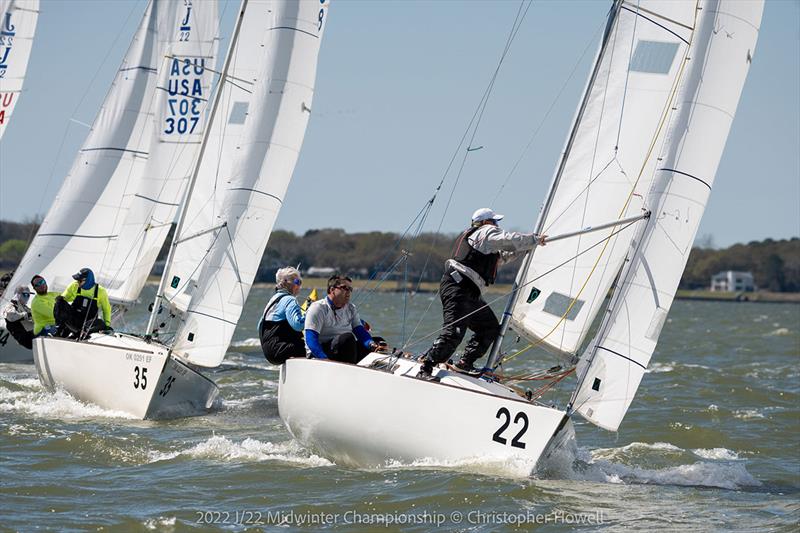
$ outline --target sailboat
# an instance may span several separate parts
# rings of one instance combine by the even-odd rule
[[[84,342],[48,337],[34,339],[34,358],[40,379],[46,386],[62,388],[79,399],[141,418],[169,418],[202,414],[212,407],[219,388],[198,369],[218,366],[224,358],[296,164],[310,113],[318,53],[328,6],[326,1],[243,0],[211,106],[191,176],[183,190],[173,241],[144,335],[123,334],[97,335]],[[166,323],[178,322],[173,332]],[[137,212],[136,220],[148,220]]]
[[[187,170],[193,164],[202,133],[202,122],[191,131],[170,127],[177,118],[187,120],[204,115],[211,83],[217,40],[217,3],[211,1],[195,6],[160,0],[149,4],[92,127],[53,203],[14,274],[9,287],[27,286],[34,274],[44,275],[51,291],[63,291],[72,281],[71,274],[91,264],[119,315],[134,303],[140,291],[151,268],[172,221],[181,186],[185,187]],[[0,347],[0,361],[33,361],[33,354],[10,340]],[[193,90],[181,91],[183,83]],[[0,301],[3,305],[7,302],[5,294]]]
[[[39,11],[39,0],[0,0],[0,140],[4,134],[21,93],[33,42]]]
[[[0,140],[4,134],[10,122],[13,111],[20,97],[31,51],[39,12],[39,0],[0,0]],[[16,343],[6,328],[5,318],[0,315],[0,361],[23,361],[30,360],[30,351]],[[6,291],[10,298],[14,289],[14,285]]]
[[[534,232],[549,235],[548,244],[529,252],[518,274],[487,366],[495,371],[504,358],[499,345],[510,326],[519,335],[562,356],[566,364],[577,363],[575,388],[567,405],[560,408],[518,388],[491,372],[475,378],[442,367],[435,370],[439,383],[414,379],[420,364],[407,354],[370,354],[356,366],[328,360],[290,359],[281,369],[279,384],[279,414],[294,438],[317,453],[341,464],[379,467],[389,462],[494,460],[529,465],[532,471],[574,438],[572,418],[576,413],[604,429],[616,431],[633,400],[664,324],[702,216],[751,61],[763,9],[762,0],[616,0],[612,6],[595,62]],[[595,337],[586,341],[592,323],[601,318]],[[566,377],[566,371],[548,376],[552,385]]]

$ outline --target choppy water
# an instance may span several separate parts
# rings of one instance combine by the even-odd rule
[[[207,374],[220,385],[222,400],[210,416],[162,422],[138,421],[41,389],[33,365],[0,364],[0,525],[14,530],[122,528],[132,530],[180,531],[200,528],[316,530],[451,530],[480,531],[588,528],[610,530],[797,530],[800,517],[800,305],[676,302],[636,401],[618,433],[608,433],[576,418],[577,448],[540,480],[514,465],[480,464],[393,464],[379,470],[360,471],[340,467],[297,446],[284,427],[277,412],[277,371],[261,357],[254,326],[269,291],[255,288],[225,364]],[[421,337],[439,327],[439,302],[424,294],[407,301],[397,294],[375,294],[359,304],[363,316],[395,345],[404,336]],[[555,363],[549,355],[519,356],[510,370],[531,369]],[[404,313],[419,313],[432,306],[423,322],[400,320]]]

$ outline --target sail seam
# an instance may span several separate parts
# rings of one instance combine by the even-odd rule
[[[148,156],[149,152],[133,150],[124,148],[108,147],[100,147],[96,148],[86,148],[81,150],[81,152],[100,151],[104,150],[125,152]]]
[[[204,313],[194,310],[188,309],[187,312],[190,313],[196,314],[214,319],[220,321],[236,326],[238,322],[234,322],[221,318],[215,316],[210,314]]]
[[[42,233],[37,236],[42,237],[57,236],[75,238],[100,239],[110,239],[117,238],[119,235],[104,235],[96,236],[65,233]]]
[[[296,31],[310,36],[318,39],[320,37],[319,36],[304,30],[298,28],[285,26],[280,26],[278,27],[274,27],[269,29],[268,31],[279,30],[283,29],[288,30]]]
[[[601,349],[618,356],[631,362],[637,365],[646,371],[647,367],[629,357],[607,348],[603,346],[602,346],[597,345],[597,349]]]
[[[144,66],[134,66],[136,67],[123,68],[119,70],[119,72],[123,72],[135,70],[142,70],[151,73],[157,73],[157,69],[152,67]]]
[[[623,5],[622,9],[626,10],[638,17],[640,17],[646,20],[663,29],[676,37],[686,44],[688,45],[690,42],[675,32],[671,30],[665,26],[646,16],[639,12],[633,10]]]
[[[176,203],[171,203],[157,200],[137,193],[133,196],[136,197],[141,198],[157,204],[172,206],[177,206],[181,204]]]
[[[687,173],[673,169],[665,168],[660,168],[659,171],[664,171],[671,172],[691,178],[705,185],[710,190],[712,189],[711,185],[705,181],[697,177]]]
[[[241,187],[237,188],[232,188],[228,190],[233,191],[248,191],[257,193],[273,198],[282,204],[282,200],[279,197],[269,193],[255,189],[251,188],[246,188]]]

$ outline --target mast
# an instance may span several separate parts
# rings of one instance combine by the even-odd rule
[[[177,246],[181,241],[180,237],[186,218],[186,206],[195,186],[200,171],[200,167],[208,141],[218,107],[221,100],[222,91],[233,56],[234,50],[237,44],[242,23],[247,6],[249,0],[242,0],[240,11],[229,46],[224,65],[220,74],[220,79],[217,85],[212,105],[192,175],[182,202],[176,228],[153,305],[146,329],[145,338],[151,338],[167,281],[166,279],[169,273]]]
[[[580,124],[588,103],[588,97],[598,74],[601,61],[607,49],[610,34],[623,0],[615,0],[609,14],[602,45],[594,64],[592,73],[584,91],[579,110],[574,121],[565,149],[560,160],[558,169],[550,185],[545,203],[538,215],[534,233],[540,234],[549,211],[557,188],[565,168],[566,162],[571,151]],[[511,312],[520,287],[519,281],[523,273],[527,271],[537,246],[536,243],[533,248],[527,253],[520,268],[513,284],[512,289],[503,312],[499,333],[492,346],[487,362],[487,368],[494,368],[499,364],[501,344],[509,327]]]

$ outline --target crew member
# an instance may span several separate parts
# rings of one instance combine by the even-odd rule
[[[75,281],[71,283],[56,301],[54,313],[59,329],[59,334],[71,335],[79,339],[86,338],[90,333],[111,330],[111,307],[106,289],[98,284],[91,269],[83,268],[72,276]],[[102,319],[98,314],[102,311]]]
[[[33,322],[33,336],[48,335],[55,335],[57,330],[54,315],[54,309],[56,298],[60,296],[58,292],[48,292],[48,286],[46,280],[39,274],[32,276],[31,283],[36,294],[31,305],[31,311]]]
[[[432,374],[433,366],[449,359],[465,336],[467,329],[473,330],[473,334],[464,351],[463,355],[455,365],[459,370],[470,373],[478,373],[473,363],[483,355],[499,334],[499,321],[481,295],[489,285],[494,283],[498,266],[502,263],[512,260],[517,253],[527,251],[537,245],[544,245],[547,237],[529,233],[505,232],[497,224],[504,217],[487,208],[480,208],[473,213],[470,227],[459,236],[454,247],[452,258],[446,261],[439,293],[443,308],[443,330],[423,358],[423,363],[417,377],[429,380],[437,380]]]
[[[306,353],[302,332],[304,324],[304,317],[301,309],[296,300],[302,284],[302,279],[299,271],[293,267],[280,268],[276,273],[276,292],[268,302],[260,319],[258,329],[262,350],[266,358],[270,363],[278,365],[283,364],[289,357],[304,357]]]
[[[381,348],[380,344],[374,340],[364,327],[356,308],[350,301],[353,288],[351,278],[335,274],[328,279],[327,297],[311,304],[306,315],[304,334],[307,357],[329,359],[351,363],[356,363],[369,353]]]

